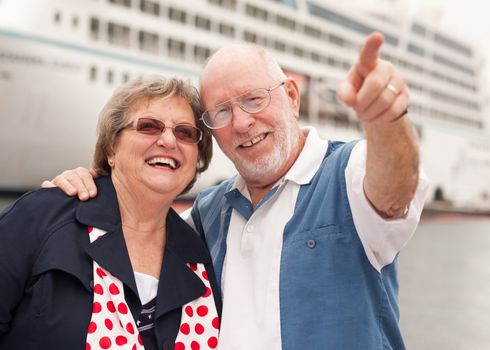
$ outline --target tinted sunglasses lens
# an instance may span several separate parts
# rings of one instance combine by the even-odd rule
[[[185,143],[198,143],[200,140],[202,136],[202,131],[199,129],[189,125],[177,125],[173,130],[176,138]]]
[[[165,126],[161,121],[155,119],[149,118],[139,118],[136,125],[136,130],[141,133],[151,135],[155,135],[159,134],[164,130]]]

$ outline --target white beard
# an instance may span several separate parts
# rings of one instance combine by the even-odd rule
[[[293,120],[288,116],[283,119],[279,125],[275,125],[275,132],[267,137],[273,136],[276,142],[273,151],[257,158],[252,162],[239,157],[230,157],[240,174],[245,180],[250,179],[256,179],[265,176],[271,176],[271,174],[278,173],[291,155],[295,147],[297,146],[299,138],[297,125],[293,125]]]

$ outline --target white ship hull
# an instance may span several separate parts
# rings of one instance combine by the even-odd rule
[[[297,77],[303,92],[301,123],[305,125],[315,125],[325,138],[347,140],[361,137],[362,133],[353,115],[335,101],[335,86],[345,74],[364,36],[333,24],[325,23],[305,10],[309,6],[321,6],[321,1],[296,1],[297,8],[263,0],[203,0],[182,3],[170,0],[1,0],[0,5],[0,191],[22,191],[39,187],[40,183],[65,169],[90,165],[96,135],[95,130],[98,113],[114,89],[127,79],[147,74],[182,77],[196,84],[204,56],[220,46],[238,40],[255,41],[268,47],[288,73]],[[406,28],[394,28],[367,18],[364,25],[384,31],[393,37],[399,35],[398,44],[385,44],[385,53],[394,59],[411,58],[399,68],[412,86],[412,117],[421,135],[422,164],[433,185],[429,205],[441,205],[490,211],[490,139],[484,129],[485,119],[477,74],[469,74],[478,67],[479,58],[472,58],[467,66],[461,65],[466,61],[461,52],[453,53],[447,48],[441,48],[441,54],[451,58],[454,70],[434,63],[403,52],[402,45],[413,42],[427,51],[431,50],[430,44],[408,33]],[[215,157],[209,170],[201,176],[192,194],[233,174],[233,166],[215,146]],[[266,21],[250,17],[263,15],[261,9],[269,12],[269,17],[286,26],[301,22],[302,33],[278,27]],[[324,30],[321,43],[310,35],[312,30]],[[272,36],[261,41],[259,35],[265,31]],[[357,15],[351,18],[358,24],[365,17]],[[466,48],[456,43],[455,48],[465,53]],[[339,16],[348,22],[347,13],[341,11]],[[410,70],[419,65],[423,68],[416,72]],[[291,4],[295,1],[282,1]]]

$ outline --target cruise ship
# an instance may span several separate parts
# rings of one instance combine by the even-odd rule
[[[275,56],[287,74],[296,78],[302,92],[300,123],[316,126],[325,138],[347,140],[362,137],[362,128],[353,113],[338,103],[335,92],[337,85],[346,75],[367,35],[376,30],[385,35],[382,58],[392,61],[406,79],[411,91],[410,115],[419,133],[423,167],[431,180],[432,188],[427,206],[490,210],[490,144],[488,115],[485,111],[484,81],[481,81],[482,55],[473,47],[436,28],[422,18],[410,18],[397,8],[397,1],[385,1],[385,9],[348,6],[343,2],[309,0],[0,0],[0,193],[15,193],[38,187],[42,180],[51,178],[62,170],[81,165],[89,167],[96,137],[95,130],[98,112],[115,88],[129,79],[150,74],[181,77],[196,85],[203,62],[214,50],[233,42],[249,42],[264,46]],[[215,146],[215,156],[209,171],[201,176],[192,193],[234,174],[233,166]]]

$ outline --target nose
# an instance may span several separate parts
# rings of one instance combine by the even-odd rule
[[[166,127],[160,135],[157,140],[157,145],[165,148],[172,149],[176,147],[176,143],[177,141],[172,129],[170,127]]]
[[[242,133],[246,132],[252,127],[255,122],[255,117],[251,114],[242,110],[237,104],[233,108],[232,122],[232,126],[234,130],[240,133]]]

